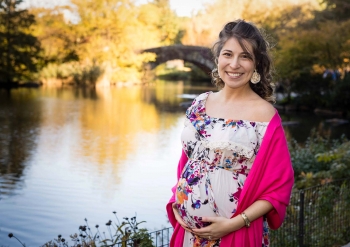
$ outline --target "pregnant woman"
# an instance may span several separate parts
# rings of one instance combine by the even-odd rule
[[[212,49],[217,66],[212,73],[213,81],[218,88],[218,92],[209,92],[199,95],[187,110],[184,127],[181,137],[183,151],[178,166],[177,183],[173,189],[173,195],[166,207],[169,219],[174,228],[170,246],[179,247],[206,246],[237,247],[269,247],[269,228],[276,229],[282,225],[294,181],[290,157],[280,118],[276,110],[271,104],[274,100],[271,78],[271,58],[268,52],[269,44],[255,25],[242,20],[236,20],[225,25]]]

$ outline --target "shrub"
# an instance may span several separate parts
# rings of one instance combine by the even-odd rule
[[[321,136],[314,131],[313,130],[311,136],[306,140],[305,144],[301,144],[293,140],[289,143],[289,147],[293,166],[295,174],[295,188],[300,189],[310,187],[316,185],[323,184],[332,180],[350,177],[350,141],[343,136],[342,138],[335,140],[330,140]]]

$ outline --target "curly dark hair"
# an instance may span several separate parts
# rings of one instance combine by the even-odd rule
[[[249,82],[251,89],[262,98],[269,102],[276,102],[273,93],[274,86],[272,82],[272,59],[269,53],[270,45],[264,36],[262,31],[261,31],[253,24],[240,19],[237,20],[233,21],[226,24],[219,34],[219,40],[212,46],[212,51],[216,65],[220,53],[227,40],[231,38],[236,38],[244,51],[248,53],[248,51],[243,42],[246,41],[250,43],[253,49],[255,66],[258,73],[260,74],[261,78],[260,82],[256,84]],[[224,83],[219,76],[217,67],[212,72],[212,82],[220,89],[224,88]]]

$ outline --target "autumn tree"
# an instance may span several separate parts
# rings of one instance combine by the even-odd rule
[[[317,21],[321,20],[327,20],[342,21],[350,19],[350,0],[321,0],[321,4],[323,5],[324,9],[321,9],[323,10],[317,12],[316,19]]]
[[[29,14],[27,10],[22,10],[18,9],[18,5],[23,1],[20,0],[0,0],[0,82],[8,85],[14,82],[19,82],[32,79],[35,72],[37,72],[40,61],[40,44],[37,38],[31,34],[31,26],[35,23],[35,19],[33,15]]]
[[[276,54],[275,58],[279,81],[289,93],[292,91],[299,93],[311,105],[325,106],[329,105],[330,98],[336,84],[327,78],[323,78],[323,74],[326,69],[333,71],[332,73],[338,73],[337,71],[345,67],[350,55],[349,51],[350,45],[350,29],[348,28],[350,21],[337,21],[324,19],[320,20],[319,17],[320,10],[314,10],[310,9],[306,12],[300,12],[302,16],[314,16],[308,19],[302,18],[297,18],[300,20],[295,26],[291,26],[287,29],[278,28],[275,33],[278,41]],[[328,14],[330,10],[324,9]],[[287,12],[282,16],[288,16]]]
[[[68,6],[57,6],[49,9],[47,8],[32,8],[28,11],[36,17],[36,22],[33,26],[35,27],[32,34],[38,38],[43,48],[44,49],[42,53],[46,63],[63,63],[78,59],[75,49],[76,37],[73,25],[65,16],[63,12],[68,11],[72,8]]]
[[[180,31],[180,27],[179,19],[176,15],[174,11],[170,8],[170,5],[169,0],[153,0],[155,1],[149,4],[156,6],[156,12],[151,13],[156,15],[158,20],[155,26],[159,31],[159,37],[161,45],[171,45],[177,43],[179,43],[182,37],[182,33]]]
[[[168,0],[158,0],[137,6],[132,0],[89,0],[85,1],[71,0],[72,6],[63,6],[48,10],[42,9],[33,10],[38,17],[37,34],[45,49],[45,57],[49,64],[43,71],[43,75],[59,76],[72,74],[75,81],[83,82],[87,78],[92,78],[88,83],[95,83],[99,80],[106,82],[136,82],[140,80],[143,63],[155,58],[155,54],[144,54],[140,52],[144,49],[164,45],[169,45],[179,42],[181,34],[179,22],[174,12],[170,8]],[[69,20],[64,14],[64,10],[74,17],[74,21]]]

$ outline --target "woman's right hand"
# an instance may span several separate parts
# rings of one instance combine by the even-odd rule
[[[192,232],[192,231],[182,219],[177,209],[176,204],[177,203],[173,203],[172,206],[173,211],[175,218],[180,225],[187,231]]]

